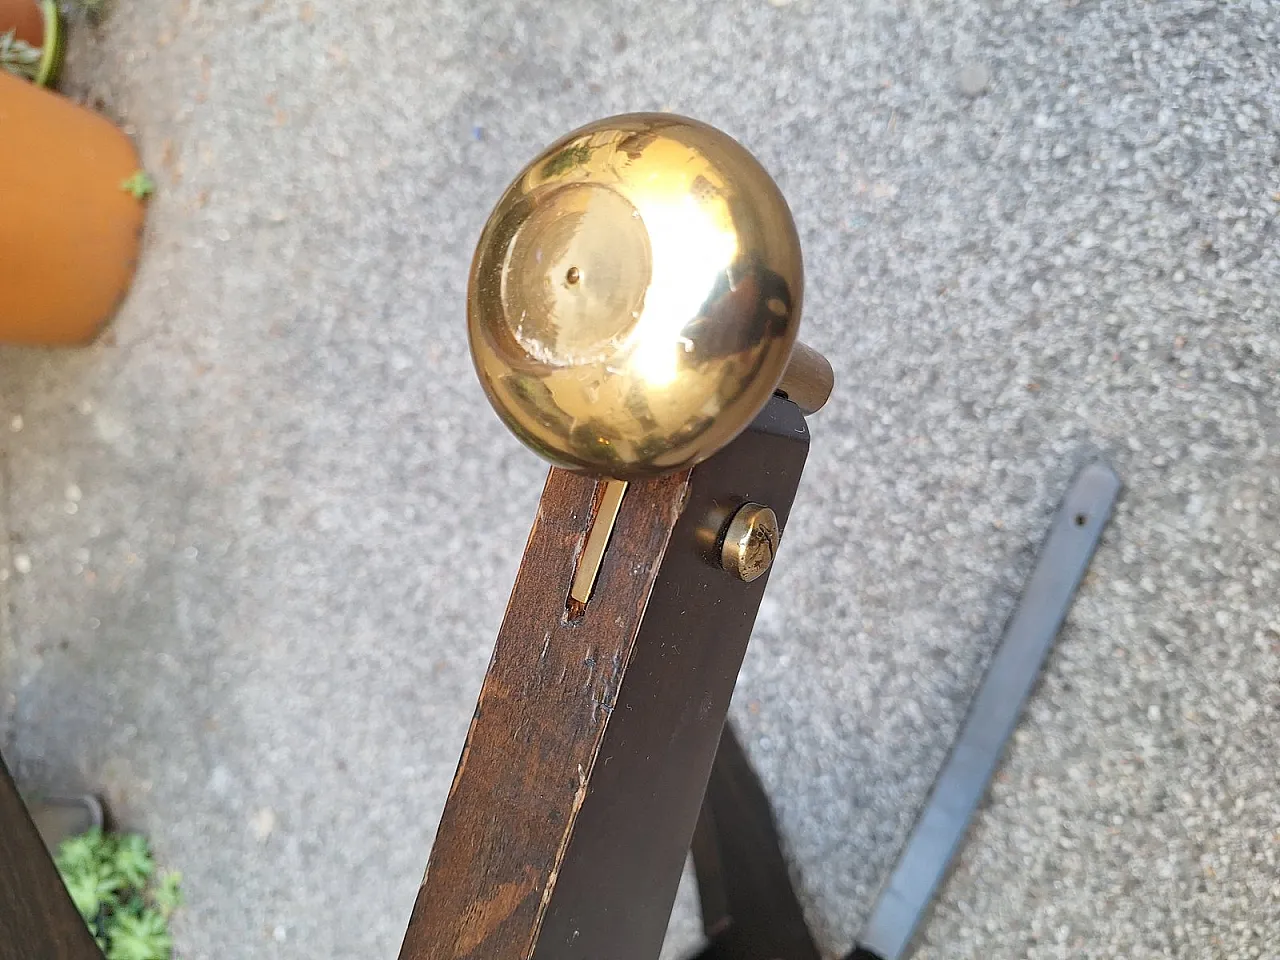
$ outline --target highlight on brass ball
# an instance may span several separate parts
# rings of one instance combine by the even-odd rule
[[[473,358],[486,395],[507,426],[532,449],[559,466],[617,479],[636,479],[680,470],[711,456],[741,432],[765,405],[784,372],[799,327],[803,282],[800,245],[790,210],[772,178],[746,149],[728,135],[697,121],[665,114],[632,114],[597,121],[564,137],[531,162],[502,196],[483,230],[472,266],[468,297],[468,328]]]

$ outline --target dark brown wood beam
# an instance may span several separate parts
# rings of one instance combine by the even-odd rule
[[[693,471],[632,485],[625,496],[593,596],[575,618],[565,602],[596,499],[597,481],[555,469],[549,476],[403,945],[400,960],[654,960],[658,955],[741,663],[768,577],[744,583],[719,567],[717,540],[734,511],[747,501],[767,505],[784,528],[808,450],[808,434],[800,410],[776,397],[741,437]]]
[[[0,960],[101,960],[102,956],[86,925],[73,904],[5,765],[0,761]]]

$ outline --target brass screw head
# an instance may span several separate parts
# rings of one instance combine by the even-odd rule
[[[767,572],[773,561],[780,536],[780,532],[776,514],[769,508],[760,504],[747,503],[736,512],[730,521],[721,550],[721,564],[725,570],[745,582],[752,582]]]

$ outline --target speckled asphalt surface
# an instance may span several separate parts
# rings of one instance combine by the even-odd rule
[[[129,125],[158,181],[142,273],[108,340],[79,353],[0,350],[5,639],[0,648],[5,754],[29,787],[98,788],[189,882],[177,940],[184,960],[395,956],[544,472],[490,415],[469,370],[462,319],[469,250],[493,200],[525,159],[559,133],[600,114],[669,108],[719,124],[747,143],[776,175],[794,207],[809,267],[805,338],[833,359],[840,390],[813,425],[814,451],[734,704],[742,735],[773,795],[809,918],[832,956],[850,945],[947,749],[1059,496],[1078,464],[1102,454],[1125,478],[1125,496],[969,843],[929,925],[920,958],[1280,957],[1280,229],[1280,6],[1268,0],[848,2],[387,3],[122,2],[95,35],[78,34],[69,86]],[[688,889],[671,926],[672,957],[697,940]]]

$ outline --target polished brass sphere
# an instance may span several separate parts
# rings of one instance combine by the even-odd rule
[[[795,341],[800,317],[803,281],[800,245],[788,206],[771,177],[746,149],[728,135],[697,121],[665,114],[632,114],[597,121],[564,137],[531,162],[503,195],[486,224],[473,261],[468,294],[468,327],[473,358],[487,397],[510,429],[537,453],[563,467],[620,479],[636,479],[680,470],[716,453],[750,423],[778,386]]]

